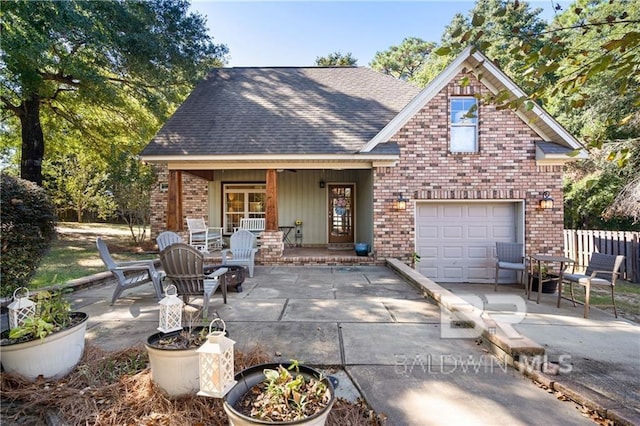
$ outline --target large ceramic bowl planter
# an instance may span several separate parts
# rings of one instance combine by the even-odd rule
[[[299,420],[278,422],[258,419],[241,413],[235,406],[252,388],[266,380],[264,372],[264,369],[277,370],[279,366],[290,367],[286,364],[273,363],[258,365],[246,369],[236,374],[234,379],[238,382],[226,395],[224,399],[223,407],[229,419],[230,426],[271,425],[293,425],[320,426],[324,425],[335,400],[335,392],[332,383],[327,377],[323,377],[321,381],[326,385],[330,392],[330,399],[326,406],[311,416]],[[308,366],[300,365],[298,374],[302,374],[306,379],[313,378],[317,379],[323,376],[320,372]]]
[[[169,333],[155,333],[147,338],[146,347],[149,357],[152,380],[171,397],[175,397],[190,394],[195,394],[199,388],[199,357],[197,350],[205,340],[193,339],[187,347],[177,347],[166,342],[181,340],[185,333],[189,333],[193,336],[199,336],[207,328],[200,326],[188,330],[182,330]],[[202,334],[206,338],[206,333]]]
[[[75,324],[71,327],[49,334],[44,339],[37,338],[25,342],[11,343],[3,340],[1,347],[1,362],[5,372],[20,375],[34,381],[40,374],[46,379],[63,377],[72,371],[80,361],[84,351],[86,330],[88,315],[82,312],[71,312]]]

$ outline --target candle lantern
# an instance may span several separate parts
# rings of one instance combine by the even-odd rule
[[[9,324],[10,329],[22,326],[27,318],[34,317],[36,312],[36,304],[28,298],[29,292],[27,288],[23,287],[19,287],[14,291],[13,296],[14,301],[7,306],[8,310]]]
[[[183,303],[178,296],[177,289],[174,285],[169,285],[165,293],[167,295],[159,302],[160,306],[159,325],[158,330],[163,333],[167,333],[183,329],[182,328],[182,313]]]
[[[200,390],[197,395],[218,398],[224,397],[229,390],[237,383],[234,379],[234,346],[235,342],[225,336],[226,326],[223,320],[218,317],[211,322],[209,328],[209,334],[207,340],[197,351],[199,355]],[[211,331],[211,328],[215,322],[220,322],[222,326],[222,330]]]

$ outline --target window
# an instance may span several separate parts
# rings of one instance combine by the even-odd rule
[[[450,143],[449,148],[450,152],[478,152],[477,135],[477,106],[476,99],[471,97],[460,97],[450,99]]]
[[[223,188],[224,202],[224,215],[223,224],[225,233],[233,233],[235,227],[238,227],[241,218],[265,218],[265,212],[266,186],[263,184],[225,184]]]

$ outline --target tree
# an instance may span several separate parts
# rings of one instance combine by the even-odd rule
[[[55,161],[51,161],[44,173],[44,186],[52,201],[60,213],[70,210],[75,210],[78,223],[82,222],[84,214],[89,211],[98,213],[99,218],[107,219],[115,213],[116,208],[112,198],[108,195],[104,189],[107,177],[103,164],[99,159],[93,158],[86,153],[65,155]]]
[[[333,52],[326,56],[320,57],[316,57],[315,64],[317,66],[357,66],[357,59],[353,57],[351,51],[344,55],[340,52]]]
[[[108,177],[106,187],[113,198],[118,216],[126,222],[129,227],[133,241],[138,244],[144,242],[146,238],[146,233],[150,220],[150,204],[151,192],[156,180],[155,172],[151,167],[140,162],[137,157],[125,152],[119,152],[114,146],[109,163]]]
[[[45,136],[49,132],[45,125],[71,128],[85,136],[82,140],[105,142],[115,133],[124,134],[123,128],[134,128],[129,115],[151,114],[160,122],[167,117],[174,105],[184,97],[193,83],[209,68],[221,65],[228,48],[213,43],[207,34],[204,17],[196,14],[187,14],[188,2],[184,0],[153,0],[141,2],[68,0],[63,2],[10,1],[2,4],[2,49],[0,56],[2,94],[0,101],[4,118],[18,118],[21,132],[21,177],[42,185],[42,161],[45,156]],[[111,125],[122,125],[121,131],[111,130]]]
[[[384,73],[406,81],[412,80],[415,75],[422,67],[435,45],[433,42],[428,42],[416,37],[407,37],[397,46],[392,46],[386,51],[377,52],[374,57],[369,66]]]
[[[570,9],[562,12],[549,28],[524,28],[520,26],[513,27],[512,32],[518,41],[505,51],[514,62],[522,64],[509,73],[529,94],[529,101],[549,105],[567,98],[571,102],[564,106],[565,110],[578,110],[588,105],[593,98],[602,100],[606,93],[623,101],[625,114],[618,118],[613,110],[620,109],[607,106],[603,111],[606,116],[605,131],[593,132],[592,138],[587,141],[589,146],[600,147],[615,126],[626,126],[632,123],[637,127],[640,120],[640,79],[639,75],[640,65],[640,10],[633,1],[616,0],[579,0]],[[438,49],[438,53],[445,55],[470,43],[486,52],[493,48],[501,48],[485,31],[479,31],[487,19],[503,15],[510,8],[517,9],[525,7],[526,3],[516,0],[505,3],[506,7],[492,11],[475,10],[471,23],[473,28],[453,33],[451,46]],[[511,99],[503,105],[517,109],[523,102],[518,99]],[[503,94],[497,94],[494,99],[501,99]],[[627,157],[629,152],[621,152],[622,157]],[[605,116],[599,114],[600,120]]]
[[[478,0],[466,17],[461,14],[456,14],[449,25],[445,29],[438,47],[433,49],[433,53],[428,57],[423,68],[416,77],[419,84],[424,86],[450,63],[463,49],[470,45],[476,45],[486,55],[494,61],[517,83],[522,86],[526,83],[521,77],[521,69],[524,65],[523,59],[514,58],[509,52],[515,47],[519,46],[523,38],[522,34],[541,32],[546,28],[546,22],[539,17],[541,9],[533,9],[525,2],[510,2],[506,0]],[[530,50],[539,52],[544,46],[543,40],[530,43]]]

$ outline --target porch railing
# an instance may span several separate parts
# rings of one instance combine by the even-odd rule
[[[640,284],[640,232],[622,231],[587,230],[578,230],[564,229],[564,241],[565,255],[570,258],[576,260],[576,267],[582,269],[587,267],[591,253],[595,251],[604,254],[620,255],[625,255],[625,261],[620,268],[621,278]]]

